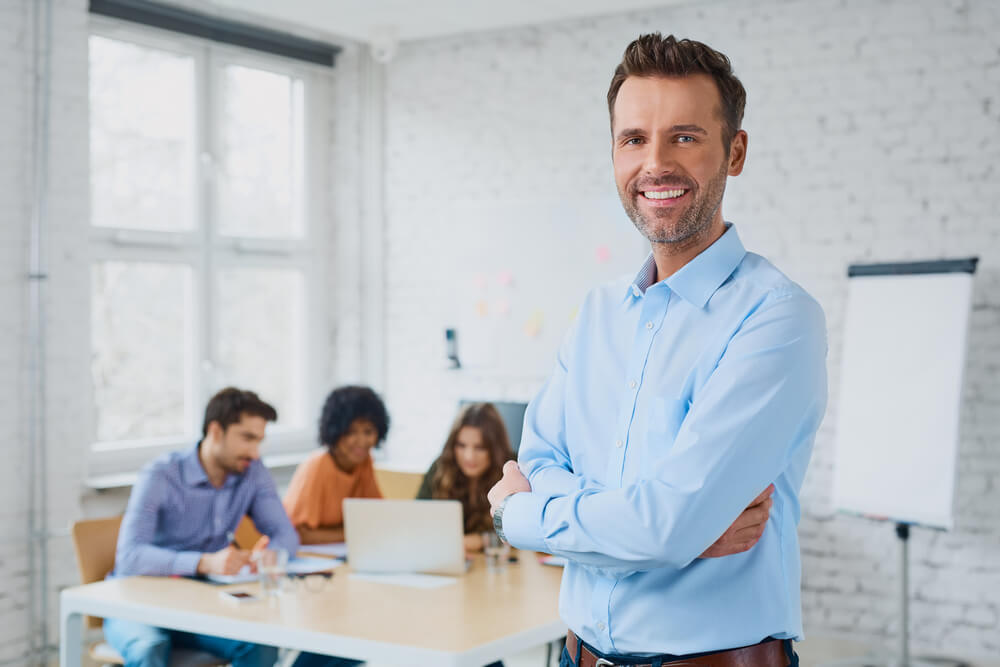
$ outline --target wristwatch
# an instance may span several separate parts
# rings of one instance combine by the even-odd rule
[[[509,494],[495,510],[493,516],[493,525],[496,533],[502,542],[508,542],[503,531],[502,520],[503,513],[506,505],[511,496]]]

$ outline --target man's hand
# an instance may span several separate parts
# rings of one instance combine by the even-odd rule
[[[238,573],[242,567],[250,563],[250,552],[230,545],[216,552],[208,554],[203,554],[200,559],[196,570],[198,574],[230,575]]]
[[[531,487],[526,477],[522,474],[516,461],[511,460],[506,462],[503,467],[503,476],[491,489],[488,493],[488,497],[491,507],[490,512],[491,516],[507,496],[520,492],[531,492]]]
[[[753,547],[759,540],[763,534],[773,501],[770,496],[775,490],[773,483],[756,498],[749,505],[719,539],[701,554],[700,558],[717,558],[744,552]]]

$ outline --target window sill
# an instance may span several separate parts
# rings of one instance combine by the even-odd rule
[[[89,489],[99,492],[132,487],[138,477],[138,471],[122,473],[92,476],[85,479],[84,486]],[[307,451],[276,454],[262,457],[263,464],[269,469],[279,469],[295,467],[311,455],[313,450]]]

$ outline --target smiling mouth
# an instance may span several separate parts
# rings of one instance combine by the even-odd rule
[[[676,199],[681,197],[689,191],[686,189],[670,189],[672,190],[643,191],[640,193],[644,198],[655,201],[662,201]]]

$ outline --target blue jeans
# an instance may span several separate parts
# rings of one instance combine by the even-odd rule
[[[797,654],[794,651],[791,640],[785,640],[783,641],[786,654],[790,660],[789,667],[799,667],[799,662]],[[568,648],[564,647],[561,654],[559,667],[576,667],[577,662],[570,654]],[[649,658],[641,658],[637,659],[633,658],[632,661],[636,664],[642,663],[649,664],[655,664],[658,662]],[[589,651],[597,653],[591,646],[587,645]],[[669,665],[669,661],[663,661],[662,665]],[[627,660],[623,660],[624,664],[628,664]]]
[[[159,628],[121,619],[106,619],[104,623],[104,633],[106,641],[124,657],[126,667],[165,667],[169,666],[171,647],[175,647],[203,651],[227,660],[235,667],[273,667],[279,653],[275,647]]]
[[[272,667],[278,659],[278,651],[276,647],[158,628],[134,622],[117,619],[106,619],[104,623],[104,633],[106,641],[124,657],[126,667],[168,667],[170,659],[170,653],[173,646],[206,652],[227,660],[235,667]],[[357,667],[362,661],[303,652],[297,658],[292,667]]]

